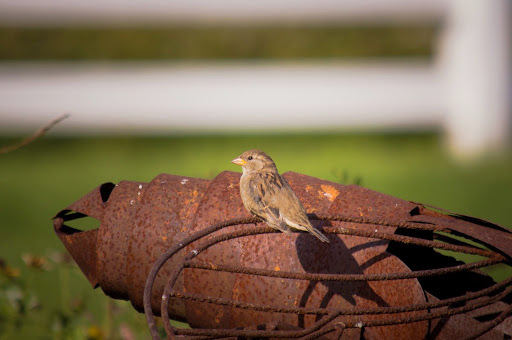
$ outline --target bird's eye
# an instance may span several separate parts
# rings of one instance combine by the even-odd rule
[[[253,158],[254,157],[250,156],[249,155],[248,160],[252,160]]]

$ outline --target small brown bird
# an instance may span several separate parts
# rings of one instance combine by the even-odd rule
[[[306,231],[314,235],[323,242],[330,242],[327,237],[311,225],[301,202],[287,181],[279,173],[272,159],[262,151],[256,150],[250,150],[243,153],[237,158],[230,162],[242,166],[243,174],[240,181],[240,192],[243,203],[247,210],[266,221],[268,225],[285,233],[291,233],[290,227],[296,229]]]

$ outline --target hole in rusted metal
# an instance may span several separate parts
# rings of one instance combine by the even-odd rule
[[[94,218],[82,213],[69,210],[64,210],[55,217],[61,218],[65,224],[62,226],[61,230],[63,233],[70,234],[91,230],[98,229],[100,226],[100,221]]]
[[[418,206],[415,207],[411,210],[409,214],[412,216],[420,215],[420,210]]]
[[[108,182],[101,185],[99,190],[100,192],[101,198],[103,202],[107,202],[112,192],[116,185],[112,183]]]

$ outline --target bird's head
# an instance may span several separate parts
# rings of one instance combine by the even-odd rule
[[[265,170],[272,171],[278,171],[273,161],[267,154],[262,151],[258,150],[248,150],[243,153],[237,158],[232,160],[231,162],[238,165],[242,166],[243,173],[255,171]]]

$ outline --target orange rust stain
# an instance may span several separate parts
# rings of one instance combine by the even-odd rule
[[[309,185],[306,186],[306,191],[309,192],[311,190],[313,190],[313,187]]]
[[[276,271],[280,271],[280,267],[279,266],[275,266],[274,270]]]
[[[164,242],[167,241],[168,237],[167,236],[163,236],[161,237]]]
[[[333,186],[327,185],[321,185],[322,190],[324,191],[323,193],[319,192],[323,196],[328,198],[331,202],[334,201],[339,194],[339,191],[335,188]]]

